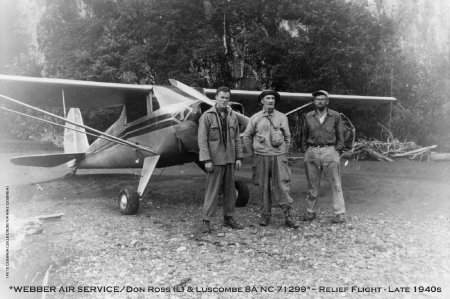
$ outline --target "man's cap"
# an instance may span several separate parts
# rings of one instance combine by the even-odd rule
[[[261,102],[261,101],[265,96],[270,95],[274,95],[275,97],[276,102],[278,102],[280,101],[280,97],[279,93],[273,90],[265,90],[263,91],[262,91],[260,95],[258,97],[258,101]]]
[[[312,96],[315,97],[321,95],[325,95],[325,96],[329,97],[329,95],[327,91],[323,90],[319,90],[314,92],[313,91]]]

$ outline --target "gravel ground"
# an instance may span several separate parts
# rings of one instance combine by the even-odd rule
[[[47,298],[253,298],[282,298],[286,297],[323,298],[450,298],[450,209],[449,164],[401,161],[393,163],[360,162],[343,167],[343,185],[348,213],[346,224],[331,224],[332,208],[324,183],[318,218],[310,223],[302,223],[298,230],[284,228],[281,210],[275,209],[272,223],[266,229],[258,226],[258,205],[255,186],[250,187],[251,200],[247,207],[237,209],[236,218],[245,225],[245,230],[235,231],[222,227],[220,217],[215,220],[213,234],[201,234],[200,218],[204,192],[204,175],[194,164],[157,170],[151,180],[151,190],[142,203],[140,211],[137,216],[121,216],[117,209],[116,197],[118,190],[126,184],[137,185],[136,170],[115,171],[107,170],[99,174],[92,171],[79,171],[78,175],[68,179],[15,186],[13,178],[21,182],[39,181],[39,175],[23,170],[12,170],[5,183],[11,185],[9,208],[11,215],[11,242],[27,229],[30,234],[10,250],[10,278],[1,277],[6,298],[42,298],[40,293],[16,293],[8,286],[41,285],[48,269],[48,286],[56,286],[56,292],[45,293]],[[292,195],[297,199],[295,206],[298,215],[304,210],[305,178],[301,162],[293,165]],[[61,219],[32,224],[15,230],[27,217],[54,213],[65,213]],[[89,286],[117,286],[121,293],[99,292]],[[239,175],[249,182],[250,171],[248,162]],[[74,286],[76,291],[60,292],[60,286]],[[80,293],[78,287],[88,287]],[[40,173],[49,178],[49,173]],[[222,215],[220,206],[217,215]]]

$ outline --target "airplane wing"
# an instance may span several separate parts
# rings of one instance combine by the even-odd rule
[[[62,106],[63,90],[64,94],[65,104],[67,108],[73,107],[91,109],[125,104],[138,99],[144,99],[152,89],[152,85],[140,85],[113,83],[108,83],[88,81],[46,78],[0,75],[0,94],[10,97],[35,106],[46,107]]]
[[[396,98],[392,97],[365,96],[351,95],[341,95],[329,94],[330,102],[329,107],[340,111],[352,110],[358,108],[366,106],[371,106],[396,101]],[[312,102],[313,98],[311,93],[302,93],[280,92],[279,93],[281,97],[280,103],[276,103],[276,109],[282,112],[286,113],[298,107],[306,104]],[[252,114],[261,109],[258,97],[261,91],[232,90],[231,100],[243,104],[245,108],[246,114]],[[204,93],[210,98],[214,98],[216,89],[203,89]]]

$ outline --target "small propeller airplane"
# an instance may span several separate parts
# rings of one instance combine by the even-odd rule
[[[136,214],[154,169],[194,162],[204,170],[203,164],[199,162],[197,138],[198,123],[202,114],[214,104],[215,89],[195,89],[175,80],[170,79],[171,86],[122,84],[87,81],[0,75],[0,109],[64,128],[64,153],[20,156],[11,158],[11,162],[17,165],[43,167],[54,167],[66,163],[73,175],[79,169],[124,168],[142,168],[141,177],[136,191],[127,186],[120,190],[117,201],[120,212],[125,215]],[[80,109],[94,109],[119,105],[123,107],[119,119],[104,132],[84,125]],[[230,102],[230,106],[237,114],[242,133],[250,119],[244,115],[244,105],[255,112],[258,108],[257,98],[261,91],[232,90],[232,99],[239,102]],[[330,95],[336,108],[356,105],[371,105],[396,101],[393,97]],[[308,93],[295,93],[281,92],[281,106],[276,106],[281,112],[297,107],[285,114],[288,115],[312,104],[312,95]],[[236,206],[245,206],[249,198],[248,188],[244,182],[237,180],[235,184],[237,195]],[[10,106],[22,106],[64,122],[62,124],[15,110]],[[63,106],[64,116],[56,115],[37,107]],[[92,144],[88,143],[87,134],[97,138]],[[66,106],[71,109],[66,113]]]

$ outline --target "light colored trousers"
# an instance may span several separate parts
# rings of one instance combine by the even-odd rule
[[[293,201],[292,197],[289,194],[290,187],[289,184],[291,180],[291,170],[285,155],[271,156],[261,155],[255,154],[253,160],[253,183],[259,186],[259,198],[261,201],[261,215],[270,216],[272,206],[289,207]]]
[[[213,165],[213,173],[207,173],[205,196],[203,210],[203,220],[209,220],[216,215],[217,204],[219,191],[223,189],[223,212],[224,216],[233,216],[234,212],[236,197],[236,191],[234,181],[235,164],[229,163],[225,165]]]
[[[340,166],[340,157],[334,146],[323,147],[319,148],[309,146],[304,157],[305,167],[308,184],[308,194],[306,199],[307,207],[307,212],[314,213],[316,212],[317,204],[317,198],[319,194],[320,181],[322,173],[324,174],[329,183],[331,191],[331,197],[333,204],[335,214],[341,214],[345,213],[345,204],[341,185]]]

